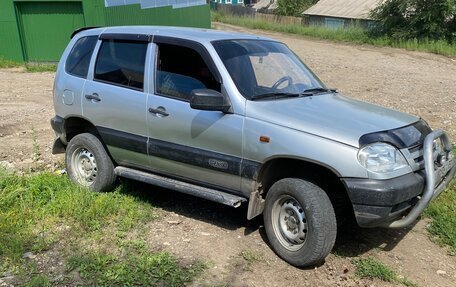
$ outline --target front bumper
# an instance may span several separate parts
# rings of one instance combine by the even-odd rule
[[[384,180],[363,179],[349,178],[343,179],[353,206],[358,225],[362,227],[376,227],[380,226],[394,228],[400,228],[405,227],[413,223],[433,199],[435,199],[448,185],[456,172],[456,158],[450,157],[451,151],[451,145],[449,140],[445,133],[440,130],[436,130],[428,135],[424,142],[424,151],[425,169],[416,173],[412,173],[392,179]],[[441,138],[446,153],[449,159],[442,163],[437,165],[435,162],[435,156],[433,152],[433,140]]]

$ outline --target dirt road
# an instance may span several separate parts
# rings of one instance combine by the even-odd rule
[[[148,237],[152,245],[173,252],[178,258],[201,258],[211,262],[210,270],[198,284],[241,286],[395,286],[391,283],[355,279],[352,261],[353,257],[374,255],[400,274],[422,286],[456,286],[456,258],[448,255],[446,250],[431,242],[425,229],[426,221],[421,221],[409,230],[402,231],[368,230],[345,230],[339,238],[334,252],[323,266],[307,270],[296,269],[283,262],[268,249],[260,219],[249,222],[245,218],[245,210],[234,210],[202,200],[147,186],[140,186],[145,192],[150,191],[150,198],[164,210],[163,219],[150,223]],[[244,31],[272,37],[288,44],[319,76],[328,86],[337,88],[346,95],[422,116],[433,128],[441,127],[448,131],[452,139],[456,141],[456,60],[429,54],[392,49],[345,45],[307,39],[275,33],[255,31],[226,25],[216,24],[219,29]],[[53,116],[52,93],[53,73],[30,74],[17,70],[0,70],[0,162],[13,168],[26,170],[33,169],[38,165],[52,169],[61,164],[62,157],[50,155],[51,143],[54,135],[50,128],[49,119]],[[249,261],[243,258],[241,252],[255,254],[258,259]]]

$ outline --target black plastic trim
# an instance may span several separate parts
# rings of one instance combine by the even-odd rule
[[[64,134],[65,128],[65,119],[59,116],[56,116],[52,118],[50,122],[51,124],[52,129],[59,135],[60,135]]]
[[[391,179],[385,180],[366,179],[348,178],[341,178],[347,188],[348,194],[353,204],[358,204],[376,206],[392,206],[411,199],[414,198],[423,193],[425,185],[425,177],[423,173],[411,173]]]
[[[138,34],[118,33],[102,33],[104,34],[100,34],[99,39],[102,40],[111,40],[126,41],[143,42],[147,43],[151,42],[153,37],[152,35]]]
[[[382,226],[386,223],[394,220],[401,216],[403,213],[416,204],[419,195],[423,193],[425,185],[425,176],[423,172],[409,174],[395,178],[386,180],[361,179],[353,178],[343,178],[342,181],[346,187],[350,199],[353,205],[353,208],[357,222],[360,227],[373,227]]]
[[[241,176],[245,178],[254,179],[258,173],[261,163],[245,160],[240,157],[233,156],[197,148],[187,146],[168,142],[150,138],[148,147],[149,155],[167,159],[197,166],[230,174]]]
[[[359,142],[360,147],[376,142],[384,142],[389,143],[395,146],[400,149],[407,148],[423,144],[425,138],[432,130],[422,119],[412,124],[399,128],[391,130],[385,131],[376,132],[364,135],[360,137]]]
[[[104,143],[109,146],[113,146],[131,151],[158,157],[188,164],[229,174],[241,176],[244,178],[256,180],[262,163],[243,159],[239,157],[224,154],[202,149],[155,139],[129,133],[108,128],[97,126],[97,129]]]
[[[108,128],[97,126],[97,129],[103,141],[106,145],[120,148],[139,153],[143,154],[147,154],[147,137],[142,136],[124,132]]]
[[[262,166],[262,163],[245,159],[242,161],[241,168],[241,177],[248,179],[257,180],[260,171]]]
[[[82,27],[75,30],[74,30],[70,36],[70,39],[74,38],[74,36],[83,31],[99,28],[101,27],[98,26],[90,26],[86,27]]]
[[[185,47],[192,49],[198,52],[201,56],[203,60],[206,64],[217,82],[222,85],[223,81],[222,78],[211,56],[204,45],[195,41],[180,38],[165,36],[155,35],[153,38],[153,43],[160,44],[167,44]]]

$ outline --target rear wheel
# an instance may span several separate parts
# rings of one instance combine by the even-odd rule
[[[72,181],[82,186],[87,187],[94,191],[110,191],[114,186],[116,178],[114,171],[114,165],[101,142],[97,137],[89,133],[83,133],[77,135],[70,140],[66,150],[66,159],[65,157],[68,175]]]
[[[312,183],[305,180],[294,178],[288,178],[277,181],[269,190],[266,198],[265,209],[263,214],[266,233],[273,250],[283,259],[292,265],[300,267],[314,265],[323,261],[333,248],[335,242],[337,231],[336,217],[330,200],[324,191],[319,187]]]

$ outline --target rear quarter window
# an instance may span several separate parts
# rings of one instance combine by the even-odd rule
[[[73,47],[67,58],[65,66],[65,71],[69,74],[79,77],[86,78],[88,71],[91,58],[96,44],[99,36],[89,36],[87,37],[83,37],[78,40]]]

